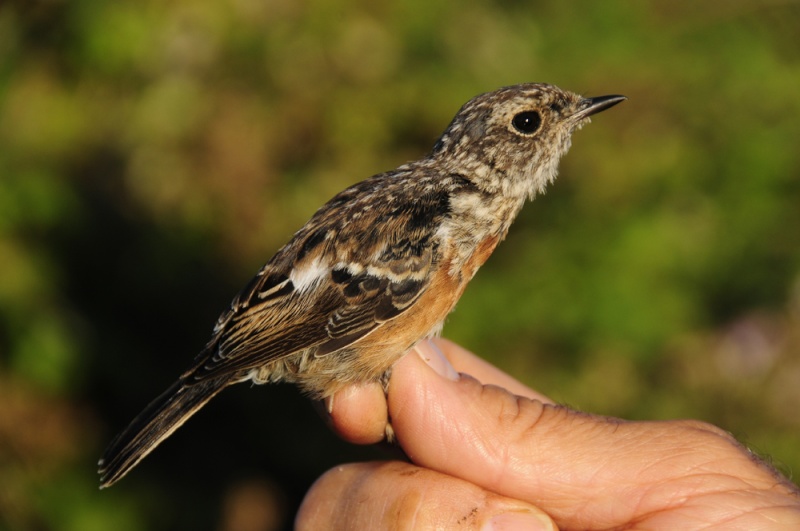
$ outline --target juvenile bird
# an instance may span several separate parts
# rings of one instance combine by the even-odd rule
[[[472,277],[504,237],[525,200],[541,193],[556,176],[559,158],[569,150],[572,133],[589,121],[589,117],[626,99],[618,95],[586,98],[551,85],[530,83],[511,86],[477,96],[463,106],[426,157],[372,177],[347,188],[321,207],[235,298],[214,326],[212,338],[179,379],[131,422],[111,443],[99,463],[102,488],[114,484],[222,389],[239,382],[293,382],[313,398],[326,398],[352,383],[385,380],[393,364],[421,339],[436,335]]]

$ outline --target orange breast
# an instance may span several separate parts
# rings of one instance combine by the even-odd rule
[[[412,345],[438,327],[452,310],[462,294],[467,284],[477,270],[489,257],[499,241],[499,237],[492,237],[483,241],[463,264],[461,271],[450,271],[452,264],[459,261],[453,255],[455,248],[448,249],[429,287],[415,303],[404,313],[380,327],[354,345],[359,351],[360,363],[367,372],[379,375],[389,368]]]
[[[482,241],[471,256],[467,260],[464,267],[464,275],[468,282],[475,274],[480,266],[481,266],[486,262],[493,252],[500,240],[500,236],[490,236]]]

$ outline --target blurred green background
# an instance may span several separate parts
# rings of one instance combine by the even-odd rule
[[[350,447],[329,434],[305,399],[289,386],[230,389],[214,401],[115,488],[98,492],[95,462],[112,436],[178,375],[208,338],[216,316],[263,262],[330,196],[353,182],[425,154],[462,103],[478,93],[518,82],[545,81],[589,95],[623,93],[630,98],[576,135],[553,188],[525,209],[506,240],[475,279],[445,328],[445,334],[560,401],[594,412],[636,419],[697,417],[729,430],[789,475],[800,467],[800,44],[800,3],[788,1],[561,2],[413,1],[383,5],[366,1],[272,0],[189,1],[11,1],[0,3],[0,528],[28,530],[287,529],[304,491],[325,469],[344,461],[391,457],[377,449]]]

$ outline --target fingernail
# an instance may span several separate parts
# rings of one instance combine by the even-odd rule
[[[545,515],[526,511],[520,511],[501,514],[493,517],[482,527],[482,531],[515,531],[519,530],[538,531],[557,531],[557,528],[551,519]]]
[[[450,380],[455,381],[459,379],[459,375],[435,343],[430,340],[422,340],[415,347],[416,352],[424,362],[428,365],[438,374]]]

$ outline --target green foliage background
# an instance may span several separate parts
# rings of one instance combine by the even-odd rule
[[[377,450],[346,446],[326,431],[305,400],[289,387],[231,389],[210,405],[119,485],[99,493],[94,463],[111,436],[178,374],[208,338],[213,320],[250,276],[329,197],[351,183],[425,154],[461,104],[477,93],[523,81],[547,81],[591,96],[619,92],[631,98],[577,134],[554,187],[526,208],[508,238],[472,283],[444,333],[557,399],[594,412],[631,418],[700,418],[728,429],[791,476],[800,466],[800,46],[800,5],[795,2],[742,0],[684,1],[399,2],[260,0],[153,1],[43,0],[0,3],[0,528],[88,530],[284,528],[310,482],[330,466],[346,460],[388,458]]]

